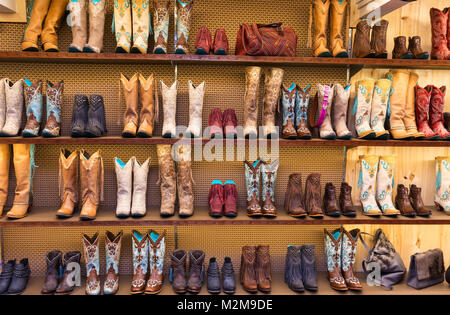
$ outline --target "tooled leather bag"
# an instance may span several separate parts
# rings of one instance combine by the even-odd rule
[[[235,54],[238,55],[263,56],[284,56],[295,57],[298,37],[292,28],[288,27],[281,28],[282,23],[274,23],[270,24],[245,24],[241,25],[237,35]]]
[[[411,287],[417,289],[421,289],[441,283],[444,281],[444,276],[445,270],[442,250],[438,249],[432,249],[434,250],[429,250],[423,253],[417,253],[411,256],[410,265],[408,274],[407,279],[407,284]]]

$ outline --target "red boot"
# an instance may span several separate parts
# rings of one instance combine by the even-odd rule
[[[447,8],[442,11],[435,8],[430,8],[430,14],[432,33],[432,46],[431,59],[446,60],[450,58],[450,52],[448,40],[449,36],[448,35],[449,23],[448,19],[449,15],[449,8]]]
[[[430,119],[430,123],[432,130],[438,134],[442,140],[450,140],[450,132],[445,128],[443,123],[444,121],[443,110],[444,112],[444,102],[446,90],[446,86],[442,86],[439,90],[436,86],[427,86],[425,89],[431,93],[430,108],[429,115]]]
[[[236,217],[237,215],[237,208],[238,196],[236,186],[234,182],[235,181],[226,181],[224,185],[224,215],[228,217]]]
[[[227,36],[224,29],[222,28],[216,30],[213,48],[214,46],[214,54],[217,55],[227,55],[229,50],[229,45]]]
[[[224,199],[223,197],[224,189],[221,181],[217,180],[214,180],[211,185],[208,197],[209,203],[210,213],[209,213],[211,217],[220,217],[223,215],[223,211]]]
[[[209,55],[211,50],[213,49],[212,39],[211,38],[211,34],[208,28],[206,27],[201,27],[198,31],[196,38],[195,47],[197,56],[198,55]]]
[[[226,138],[237,138],[237,129],[236,131],[237,123],[237,119],[235,111],[232,109],[228,109],[224,111],[223,116],[223,129]]]
[[[435,140],[439,139],[439,135],[433,131],[430,127],[428,117],[429,112],[430,104],[431,93],[417,84],[414,89],[415,89],[415,112],[416,120],[418,131],[424,134],[426,140]]]
[[[210,112],[208,123],[208,127],[210,131],[210,134],[211,138],[223,138],[223,115],[220,109],[218,108],[213,108]]]

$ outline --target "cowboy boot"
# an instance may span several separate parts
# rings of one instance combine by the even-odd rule
[[[126,163],[122,162],[119,158],[115,157],[114,159],[115,171],[117,179],[117,197],[116,216],[120,218],[126,218],[131,215],[132,193],[133,170],[135,161],[135,157],[130,158],[130,160]]]
[[[38,137],[41,123],[43,106],[42,81],[40,80],[32,84],[28,79],[24,79],[24,90],[25,96],[26,110],[27,122],[22,133],[22,137]]]
[[[55,292],[58,286],[58,280],[60,269],[62,266],[62,253],[57,250],[46,253],[46,261],[47,269],[44,283],[41,290],[41,294],[45,295],[52,294]]]
[[[283,83],[282,88],[282,104],[283,118],[282,137],[285,139],[294,139],[298,136],[296,130],[294,126],[295,120],[295,101],[297,92],[295,83],[293,83],[288,89]]]
[[[156,83],[153,73],[147,80],[139,73],[139,93],[140,103],[142,104],[142,108],[140,112],[140,123],[137,135],[139,137],[149,138],[153,136],[154,123],[158,121],[159,117],[159,103],[157,90]]]
[[[262,162],[261,168],[262,188],[262,201],[263,205],[262,210],[263,216],[270,217],[276,217],[275,194],[275,185],[279,163],[278,158],[271,163]]]
[[[320,174],[314,173],[308,176],[306,180],[306,184],[304,198],[304,202],[306,210],[309,216],[315,218],[323,218],[322,205],[321,195]]]
[[[209,210],[209,215],[212,217],[222,217],[223,213],[224,200],[223,191],[223,183],[219,180],[213,180],[211,184],[208,196]]]
[[[161,206],[160,210],[161,216],[173,216],[175,211],[176,191],[176,181],[175,164],[172,157],[172,150],[170,145],[157,145],[157,152],[159,167],[159,175],[158,184],[160,185],[161,195]]]
[[[449,32],[448,23],[449,9],[442,11],[436,8],[431,8],[430,11],[431,26],[432,48],[431,55],[431,59],[445,60],[450,58],[450,47],[448,43],[448,36]]]
[[[288,286],[292,290],[296,292],[304,292],[303,280],[302,280],[301,257],[301,246],[295,246],[289,245],[287,249],[285,262],[285,266],[284,281]]]
[[[327,47],[327,35],[328,19],[330,4],[330,0],[314,0],[313,5],[313,10],[314,22],[313,26],[314,30],[314,37],[313,48],[315,57],[333,57]]]
[[[257,131],[258,110],[259,90],[261,74],[262,69],[259,67],[247,67],[245,77],[246,78],[244,100],[244,133],[245,137],[257,138],[258,130]]]
[[[449,50],[449,54],[450,52],[450,7],[448,7],[443,10],[444,15],[445,14],[448,14],[449,17],[447,19],[447,46]],[[450,56],[447,57],[450,58]]]
[[[205,273],[204,261],[205,257],[205,253],[200,250],[193,250],[189,252],[189,268],[187,286],[188,286],[187,290],[192,294],[198,294],[201,290],[204,279]]]
[[[224,183],[223,189],[224,193],[224,215],[227,217],[236,217],[237,215],[237,211],[238,195],[236,185],[234,181],[229,180]]]
[[[415,211],[418,216],[422,216],[427,217],[431,215],[432,214],[431,210],[425,207],[421,195],[421,188],[420,188],[413,184],[413,185],[410,186],[409,198],[411,205]]]
[[[74,99],[74,103],[72,112],[71,133],[71,137],[77,138],[84,137],[88,122],[89,102],[87,96],[83,95],[75,95]]]
[[[151,32],[150,19],[150,0],[132,0],[132,5],[133,37],[133,45],[131,48],[131,53],[146,54],[148,49],[148,39]]]
[[[345,280],[341,273],[342,261],[342,249],[343,227],[335,230],[331,233],[326,229],[324,229],[325,256],[327,265],[328,276],[330,283],[330,287],[335,290],[340,291],[344,291],[348,290]]]
[[[380,21],[374,24],[372,28],[371,41],[371,48],[375,53],[375,58],[379,58],[386,59],[388,55],[386,48],[386,44],[387,30],[389,22],[386,20],[380,20]]]
[[[28,24],[25,30],[21,46],[21,51],[29,51],[38,52],[39,50],[37,43],[38,43],[38,39],[42,32],[42,28],[44,20],[47,15],[51,1],[52,0],[35,0],[30,4],[32,4],[30,9],[31,15],[28,21]]]
[[[333,217],[339,217],[341,213],[337,203],[336,196],[336,190],[333,184],[328,182],[325,186],[323,201],[323,206],[325,215]]]
[[[1,136],[17,136],[21,126],[23,106],[24,106],[24,87],[23,80],[20,80],[14,83],[6,78],[5,86],[6,104],[6,108],[5,123],[1,131]]]
[[[131,48],[132,24],[131,0],[114,0],[114,11],[113,24],[112,31],[115,36],[117,44],[115,51],[117,53],[129,53]]]
[[[265,76],[265,91],[263,101],[263,136],[266,138],[277,137],[279,133],[275,124],[275,116],[281,93],[281,87],[283,79],[284,74],[284,70],[277,68],[271,68],[266,71]]]
[[[333,103],[334,91],[334,86],[330,86],[318,84],[316,96],[317,104],[318,106],[317,111],[320,107],[320,114],[319,121],[322,120],[322,122],[319,128],[320,134],[320,138],[330,140],[336,139],[336,134],[332,128],[331,115],[331,108]]]
[[[347,0],[331,0],[330,19],[330,43],[333,57],[342,58],[348,58],[348,54],[344,46],[344,42],[342,34],[342,30],[346,14]]]
[[[236,131],[238,121],[237,120],[236,114],[234,109],[228,108],[230,109],[226,109],[223,113],[223,131],[225,135],[225,138],[230,138],[234,139],[237,138],[237,129]]]
[[[71,293],[75,288],[76,282],[74,278],[73,269],[68,269],[69,267],[73,267],[72,264],[80,265],[81,255],[80,251],[71,251],[65,253],[63,257],[63,277],[58,286],[56,290],[55,295],[67,295]]]
[[[241,259],[240,274],[240,281],[244,289],[248,292],[253,293],[257,293],[258,287],[256,277],[256,246],[243,246],[242,249]]]
[[[33,191],[32,182],[34,175],[36,165],[35,164],[35,145],[23,144],[13,144],[13,159],[16,181],[16,187],[13,205],[11,209],[6,216],[11,219],[19,219],[27,216],[32,204]]]
[[[445,96],[446,92],[446,87],[442,86],[440,89],[434,86],[428,86],[424,88],[431,93],[430,104],[430,112],[429,110],[430,123],[432,130],[439,135],[442,140],[450,140],[450,132],[445,128],[443,124],[444,120],[443,117]]]
[[[208,127],[209,133],[211,138],[223,138],[223,116],[222,112],[220,108],[215,108],[211,109],[208,121]]]
[[[405,117],[405,113],[406,103],[408,96],[408,87],[410,72],[406,70],[395,70],[388,74],[388,78],[392,80],[392,93],[390,97],[390,132],[393,138],[397,140],[408,140],[413,139],[414,135],[406,130],[403,120]]]
[[[8,184],[10,164],[11,146],[8,144],[0,144],[0,218],[3,214],[4,207],[6,203],[8,195]]]
[[[215,33],[213,46],[214,50],[214,55],[227,55],[229,51],[229,44],[225,29],[221,28],[218,28]]]
[[[147,275],[149,267],[148,263],[149,259],[149,245],[148,234],[146,233],[143,235],[136,231],[134,229],[131,235],[132,237],[133,268],[133,275],[130,294],[140,294],[144,293],[146,285],[147,279]]]
[[[252,163],[244,160],[245,169],[245,173],[247,193],[247,213],[249,217],[256,216],[262,216],[263,214],[260,204],[260,197],[259,193],[260,185],[261,166],[262,164],[260,160],[258,160]]]
[[[0,133],[1,135],[1,131],[5,123],[6,117],[6,111],[7,107],[6,98],[6,87],[5,87],[8,81],[8,79],[4,78],[6,79],[0,79]]]
[[[304,90],[297,84],[296,104],[295,109],[295,113],[296,119],[295,123],[297,135],[298,139],[311,139],[312,135],[308,127],[307,120],[308,122],[307,112],[310,100],[310,93],[311,85],[308,85]]]
[[[175,43],[175,54],[189,54],[188,43],[189,34],[191,23],[192,10],[193,4],[193,0],[183,0],[184,2],[180,0],[176,2],[176,16],[175,18],[176,22],[175,26],[176,30]]]
[[[370,120],[370,126],[372,130],[376,133],[375,139],[380,140],[385,140],[389,139],[389,132],[385,130],[384,126],[387,113],[388,109],[389,99],[391,91],[392,82],[388,79],[380,79],[375,82],[374,87],[372,101],[371,105]]]
[[[343,140],[347,140],[351,139],[352,135],[347,126],[347,122],[348,102],[350,97],[351,89],[351,85],[346,86],[345,88],[340,84],[334,84],[334,93],[332,109],[331,108],[332,116],[332,126],[336,132],[337,138]]]
[[[126,110],[124,114],[124,128],[122,132],[122,137],[130,138],[136,136],[137,129],[138,125],[138,86],[139,84],[138,79],[138,75],[136,74],[129,80],[121,73],[121,79],[126,105]]]
[[[105,239],[105,245],[106,267],[106,275],[103,290],[105,295],[112,295],[116,294],[119,288],[119,268],[121,249],[121,244],[122,240],[123,232],[121,231],[116,235],[106,230]]]
[[[153,0],[153,4],[154,12],[153,21],[154,37],[155,45],[153,51],[154,54],[167,54],[168,33],[169,29],[169,23],[170,17],[169,12],[170,0]]]
[[[80,178],[81,182],[82,204],[80,215],[80,220],[94,220],[96,216],[99,204],[103,199],[103,185],[104,177],[103,160],[99,150],[91,155],[83,150],[80,153]]]
[[[348,183],[343,182],[340,189],[339,204],[340,210],[341,208],[342,215],[350,217],[355,217],[356,215],[352,199],[352,187],[348,185]]]
[[[378,216],[382,214],[382,212],[379,208],[375,196],[375,184],[377,179],[378,165],[379,161],[378,156],[372,155],[363,155],[359,157],[360,161],[360,171],[359,175],[358,186],[360,189],[360,199],[363,209],[363,214],[370,216]],[[385,181],[385,187],[389,186],[388,180]],[[392,200],[392,188],[391,190],[391,202]],[[395,210],[395,207],[389,208]]]
[[[177,82],[176,80],[169,89],[161,79],[161,88],[163,104],[163,119],[162,138],[172,138],[177,136],[176,129],[176,119],[177,97]]]
[[[287,189],[286,188],[284,207],[290,216],[295,217],[306,217],[307,213],[305,210],[303,196],[303,192],[301,178],[301,174],[291,174],[289,177]]]
[[[100,95],[94,94],[89,96],[89,100],[88,121],[87,126],[85,132],[86,137],[99,137],[107,133],[105,110],[103,97]]]
[[[46,52],[59,52],[58,43],[58,37],[57,32],[60,26],[63,15],[64,16],[68,2],[68,0],[52,0],[47,13],[43,27],[41,35],[41,39],[42,49]]]
[[[434,202],[436,206],[439,210],[443,211],[450,216],[450,196],[449,192],[450,182],[450,169],[449,165],[450,161],[450,158],[446,156],[435,157],[436,181],[435,185],[436,191],[434,198]]]
[[[417,59],[422,59],[427,60],[429,57],[429,53],[424,51],[423,50],[421,46],[421,37],[419,36],[412,36],[414,37],[409,37],[409,41],[408,50],[412,53],[414,58]]]
[[[356,96],[353,107],[352,111],[352,115],[355,115],[355,125],[358,138],[363,139],[369,140],[375,138],[376,134],[370,126],[370,119],[371,107],[373,96],[374,85],[375,81],[372,79],[365,79],[358,82],[356,86]]]
[[[100,264],[99,241],[99,237],[98,231],[92,238],[85,234],[83,235],[82,239],[83,243],[84,255],[86,266],[86,272],[87,276],[86,283],[86,295],[100,295],[101,292],[100,279],[99,275],[100,271]]]
[[[269,249],[269,245],[261,245],[256,248],[256,262],[255,271],[257,283],[258,290],[262,292],[266,292],[266,293],[271,291],[271,284],[272,280],[271,271],[271,266]]]
[[[149,248],[150,274],[145,291],[145,294],[157,294],[161,292],[163,284],[163,274],[165,251],[165,237],[166,231],[159,235],[156,231],[152,230],[149,233]]]
[[[411,59],[414,57],[412,53],[407,46],[406,41],[406,37],[404,36],[399,36],[394,38],[394,48],[392,52],[392,58],[395,59]]]
[[[144,217],[146,214],[146,205],[147,185],[147,181],[149,169],[150,157],[141,165],[136,158],[133,169],[133,195],[131,211],[131,217]]]
[[[178,193],[179,213],[179,217],[188,217],[193,215],[194,209],[194,195],[193,190],[194,182],[192,173],[191,160],[191,145],[180,145],[176,153],[177,169],[177,189]]]
[[[359,280],[355,275],[354,265],[356,260],[357,244],[360,233],[360,229],[354,229],[349,232],[342,228],[342,247],[341,262],[342,274],[346,284],[349,290],[362,291],[362,286]]]
[[[213,44],[210,31],[208,28],[203,26],[198,30],[195,43],[195,47],[196,51],[195,54],[200,55],[209,55],[211,50],[213,50]]]
[[[411,72],[410,75],[407,89],[407,93],[405,111],[405,115],[403,119],[404,124],[407,131],[408,132],[413,135],[415,140],[420,140],[425,138],[425,135],[417,130],[415,112],[415,91],[414,89],[418,82],[418,74]]]
[[[415,91],[415,115],[419,132],[423,133],[426,140],[436,140],[440,138],[438,134],[432,130],[429,124],[429,117],[431,94],[431,89],[430,91],[417,85],[414,87]]]
[[[172,284],[173,290],[178,294],[185,294],[187,290],[186,270],[186,266],[187,254],[184,250],[178,249],[170,253],[171,262],[170,273],[170,281]]]
[[[408,190],[404,185],[400,184],[397,187],[397,194],[395,199],[395,203],[398,208],[403,216],[410,217],[415,217],[416,213],[410,202],[410,200],[408,194]]]
[[[104,26],[105,22],[105,8],[106,0],[89,0],[89,39],[87,44],[83,47],[83,52],[90,53],[101,53],[103,49]]]
[[[376,56],[376,52],[371,48],[370,41],[370,27],[367,22],[367,20],[362,20],[357,24],[353,44],[353,52],[352,54],[353,58],[373,58]]]
[[[75,151],[71,152],[65,149],[61,149],[59,159],[59,178],[60,196],[62,204],[59,210],[57,211],[56,216],[60,218],[68,218],[72,217],[76,206],[79,200],[78,175],[79,177],[79,152]]]
[[[201,136],[202,128],[202,114],[203,104],[206,85],[205,87],[205,82],[203,82],[198,86],[196,88],[190,79],[188,83],[189,87],[189,99],[190,103],[189,110],[189,124],[186,133],[187,137],[193,138],[197,138]]]
[[[78,53],[82,52],[84,47],[87,43],[87,10],[86,1],[90,0],[69,0],[68,8],[70,12],[68,18],[70,18],[70,25],[72,32],[72,42],[69,47],[69,52]]]
[[[304,245],[300,247],[301,253],[301,259],[302,279],[304,288],[309,291],[318,291],[318,285],[316,268],[315,257],[315,245],[311,244],[307,244],[309,245]]]
[[[44,129],[42,133],[42,137],[58,137],[60,134],[61,112],[63,97],[64,81],[59,82],[59,83],[54,85],[48,81],[47,84],[48,85],[46,93],[47,107],[46,106],[47,121]]]

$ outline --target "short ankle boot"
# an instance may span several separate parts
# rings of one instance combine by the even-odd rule
[[[240,274],[240,281],[244,289],[248,292],[252,293],[256,293],[258,289],[256,277],[256,246],[244,246],[242,249],[241,259]]]
[[[325,215],[333,217],[337,217],[340,216],[340,210],[337,203],[336,196],[335,188],[333,184],[331,183],[327,183],[325,187],[325,190],[323,200],[323,206]]]
[[[396,207],[398,208],[403,216],[410,217],[415,217],[416,213],[410,202],[410,200],[408,194],[408,190],[404,185],[400,184],[397,187],[397,194],[395,200]]]
[[[370,27],[367,22],[367,20],[362,20],[357,24],[353,44],[353,52],[352,54],[353,58],[375,58],[376,52],[371,48],[370,41]]]
[[[84,95],[75,95],[73,109],[72,114],[71,133],[71,137],[77,138],[85,136],[86,129],[88,124],[88,120],[89,102],[88,97]]]
[[[288,182],[288,186],[286,190],[284,207],[288,214],[293,217],[306,217],[307,213],[305,210],[304,204],[303,191],[301,178],[301,174],[290,174]]]
[[[224,215],[227,217],[236,217],[237,215],[237,211],[238,195],[236,185],[234,181],[229,180],[225,182],[223,187],[224,195]]]
[[[305,245],[301,246],[301,259],[302,279],[304,288],[309,291],[318,291],[318,285],[316,268],[315,257],[315,247],[312,243],[311,245]]]
[[[223,138],[223,116],[222,111],[218,108],[213,108],[210,112],[209,118],[208,121],[208,126],[211,139],[212,138]]]
[[[315,218],[323,218],[322,205],[320,178],[320,174],[314,173],[316,174],[311,174],[307,177],[304,197],[306,210],[309,216]]]
[[[32,82],[25,78],[24,83],[25,83],[24,88],[26,108],[26,112],[27,120],[26,124],[22,132],[22,137],[37,137],[39,134],[42,119],[43,103],[42,85],[42,81],[40,80],[32,84]]]
[[[216,258],[212,257],[211,259],[210,257],[209,265],[207,271],[207,291],[212,294],[219,294],[221,291],[220,275],[219,271],[219,267],[217,263]]]
[[[339,205],[343,216],[352,217],[356,216],[356,211],[355,211],[352,199],[352,187],[347,184],[345,182],[341,184],[341,186],[339,200]]]
[[[221,272],[222,274],[222,288],[224,293],[229,294],[234,294],[236,290],[235,276],[232,262],[230,257],[225,257],[224,262],[222,266]]]
[[[220,28],[216,30],[214,38],[213,48],[214,52],[214,55],[227,55],[229,51],[229,45],[227,36],[225,32],[225,30],[226,29]]]
[[[206,27],[201,27],[198,31],[196,38],[195,44],[196,54],[199,55],[209,55],[212,49],[213,49],[213,45],[210,30]]]
[[[392,52],[392,58],[395,59],[411,59],[414,57],[411,51],[408,49],[405,36],[399,36],[395,38],[394,39],[394,48]]]
[[[187,253],[183,250],[177,249],[170,254],[171,261],[170,276],[170,281],[172,284],[173,290],[178,294],[182,294],[186,293],[187,289],[186,268]]]
[[[8,288],[7,295],[19,295],[23,293],[26,289],[31,272],[28,259],[25,258],[19,261],[19,263],[15,264],[10,284]]]
[[[269,249],[269,245],[261,245],[256,248],[256,265],[255,270],[258,290],[262,292],[266,292],[266,293],[271,291],[271,284],[272,280],[271,271],[271,266]]]
[[[187,289],[190,293],[194,294],[198,294],[202,287],[204,279],[205,272],[204,265],[205,253],[200,250],[194,250],[189,252],[189,275],[187,283],[188,289]]]
[[[302,279],[301,250],[301,246],[295,246],[289,245],[287,249],[286,257],[285,262],[285,267],[284,280],[290,289],[296,292],[304,292],[303,280]]]
[[[87,279],[86,280],[86,295],[100,295],[101,291],[100,280],[100,265],[99,236],[98,231],[94,236],[90,237],[88,235],[84,234],[82,238],[84,251],[84,255],[86,266]]]
[[[67,269],[71,263],[80,264],[81,257],[81,253],[78,251],[71,251],[64,254],[63,259],[63,265],[64,269],[63,274],[63,279],[61,280],[55,293],[57,295],[67,295],[71,293],[75,288],[75,284],[73,280],[73,275],[71,269]]]
[[[374,24],[372,28],[371,41],[371,48],[375,53],[375,58],[381,58],[386,59],[388,55],[386,48],[386,44],[387,30],[389,23],[387,20],[380,20],[380,21]]]
[[[425,59],[425,60],[429,58],[429,53],[423,50],[421,46],[421,37],[419,36],[412,36],[414,37],[409,37],[409,42],[408,49],[413,55],[414,59]]]
[[[225,135],[225,138],[229,138],[233,139],[237,138],[237,129],[236,131],[238,121],[234,109],[228,109],[224,111],[223,116],[223,131]]]
[[[42,287],[41,294],[53,294],[56,290],[58,286],[58,279],[60,270],[62,263],[62,252],[55,250],[46,254],[46,259],[47,269],[46,274],[45,281]]]
[[[271,163],[263,162],[261,167],[262,187],[262,215],[268,217],[276,217],[277,215],[276,211],[277,211],[275,203],[275,187],[279,162],[278,158]]]
[[[0,294],[2,294],[6,293],[10,285],[13,274],[14,269],[16,262],[16,260],[11,260],[4,264],[3,263],[2,270],[0,276]]]
[[[63,98],[64,85],[64,81],[60,81],[59,83],[55,84],[47,81],[46,102],[47,100],[46,113],[47,121],[42,133],[42,137],[58,137],[60,134],[61,114]]]
[[[410,189],[409,198],[411,204],[413,208],[416,212],[418,216],[423,216],[427,217],[431,215],[431,210],[425,207],[421,195],[421,188],[420,188],[415,185],[411,185]]]
[[[89,101],[90,105],[88,113],[88,122],[85,133],[87,137],[99,137],[106,134],[107,132],[105,113],[104,101],[102,96],[94,94],[90,96]]]
[[[210,216],[215,217],[221,217],[223,214],[224,197],[223,194],[223,186],[222,182],[218,180],[214,180],[211,184],[210,190],[208,195],[209,205],[209,212]]]

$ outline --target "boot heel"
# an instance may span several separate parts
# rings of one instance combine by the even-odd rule
[[[439,211],[444,211],[444,209],[441,205],[436,202],[434,202],[436,207],[437,207]]]

